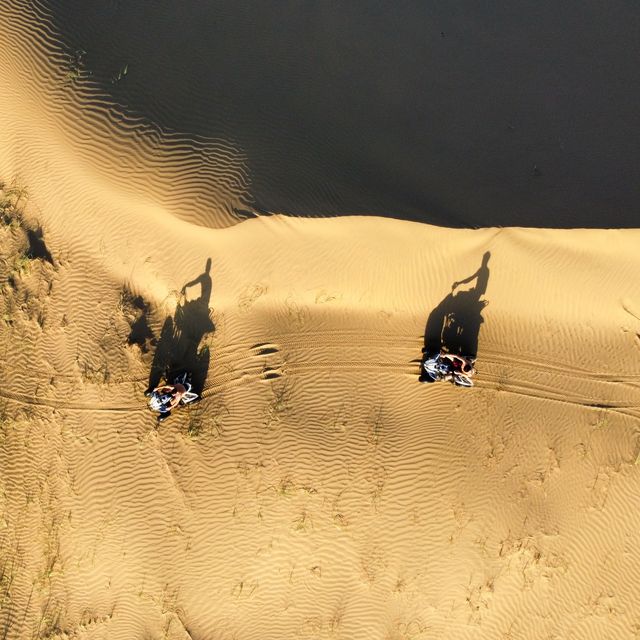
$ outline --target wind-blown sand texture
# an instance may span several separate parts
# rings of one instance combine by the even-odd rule
[[[45,4],[10,1],[0,22],[0,291],[0,627],[3,640],[34,638],[246,640],[271,638],[420,639],[630,639],[640,635],[640,320],[640,230],[450,229],[412,222],[371,217],[304,219],[277,215],[238,220],[255,212],[243,148],[223,137],[197,138],[160,128],[113,106],[80,60],[69,56]],[[417,383],[423,336],[430,314],[466,292],[477,297],[478,374],[474,389]],[[203,376],[203,400],[157,426],[142,394],[168,353],[189,363]],[[453,284],[475,274],[487,255],[486,290],[473,280],[452,289]]]

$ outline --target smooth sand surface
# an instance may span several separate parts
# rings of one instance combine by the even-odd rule
[[[250,161],[240,145],[223,137],[191,138],[115,108],[92,84],[79,82],[59,41],[50,9],[13,0],[0,27],[0,165],[2,217],[0,228],[0,628],[6,640],[34,638],[246,640],[294,638],[491,640],[586,639],[632,640],[640,633],[640,294],[640,230],[495,228],[454,230],[416,222],[368,217],[308,219],[275,215],[238,220],[254,211]],[[486,289],[476,278],[455,288],[454,294],[476,291],[477,375],[474,389],[417,383],[424,329],[433,311],[452,299],[452,285],[476,273],[487,255]],[[203,400],[157,426],[142,394],[166,352],[194,366],[203,379]]]

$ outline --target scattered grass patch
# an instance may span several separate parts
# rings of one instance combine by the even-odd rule
[[[292,526],[293,530],[297,532],[305,533],[312,529],[313,529],[313,522],[309,513],[304,509],[299,516],[293,520]]]
[[[28,197],[28,192],[25,186],[14,180],[10,186],[0,181],[0,215],[4,224],[9,225],[19,223],[21,215],[22,208],[26,202]]]
[[[265,427],[269,430],[274,430],[281,421],[283,416],[289,410],[290,392],[287,383],[272,386],[272,398],[268,404],[265,413]]]
[[[128,71],[128,64],[124,64],[114,76],[112,76],[111,80],[112,84],[115,84],[121,81],[127,75]]]
[[[196,440],[206,436],[216,439],[224,436],[224,420],[230,413],[225,405],[219,401],[215,402],[212,407],[211,403],[202,404],[201,400],[197,404],[187,408],[188,414],[188,419],[186,427],[186,434],[191,440]]]
[[[65,74],[65,81],[70,84],[77,82],[86,76],[90,75],[90,72],[86,71],[84,67],[84,59],[87,52],[79,48],[70,55],[66,73]]]
[[[373,411],[369,420],[369,424],[366,438],[368,443],[375,447],[379,445],[381,441],[383,432],[383,409],[381,404]]]

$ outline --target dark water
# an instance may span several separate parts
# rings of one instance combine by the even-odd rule
[[[376,214],[451,226],[517,225],[561,227],[639,227],[640,179],[640,3],[636,0],[505,1],[501,3],[467,0],[454,2],[292,1],[247,1],[57,0],[50,7],[69,48],[86,50],[86,63],[116,101],[168,128],[198,136],[228,139],[241,148],[248,158],[252,196],[258,209],[305,215]],[[113,85],[109,79],[127,64],[127,76]]]

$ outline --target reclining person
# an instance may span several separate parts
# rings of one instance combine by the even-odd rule
[[[454,382],[456,377],[466,379],[469,385],[473,384],[470,378],[474,375],[475,370],[472,364],[472,359],[454,354],[448,353],[442,353],[440,357],[442,361],[447,363],[449,370],[443,377],[444,380]]]
[[[476,372],[473,366],[474,358],[462,356],[456,354],[441,352],[440,357],[443,360],[449,361],[453,370],[453,371],[471,376]]]
[[[474,359],[470,357],[466,357],[451,353],[442,350],[438,353],[434,353],[424,352],[419,380],[421,382],[433,382],[441,380],[454,382],[455,375],[463,376],[469,378],[474,375],[475,371],[473,365]]]
[[[171,385],[163,385],[157,387],[147,394],[151,396],[149,406],[154,410],[159,412],[158,422],[162,422],[170,416],[172,409],[178,405],[180,401],[187,391],[186,387],[178,382]]]

